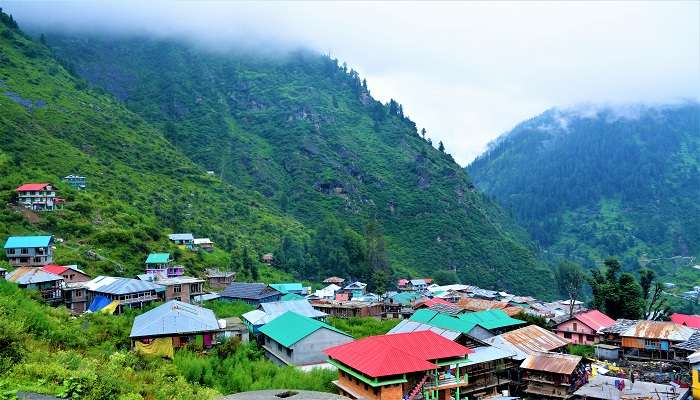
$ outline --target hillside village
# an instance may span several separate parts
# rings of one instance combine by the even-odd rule
[[[195,348],[205,353],[234,341],[259,347],[273,364],[306,370],[323,369],[337,372],[331,385],[338,394],[353,399],[399,400],[498,399],[683,399],[700,396],[700,316],[674,313],[668,321],[613,319],[579,301],[566,299],[547,302],[530,297],[458,283],[438,285],[429,277],[398,280],[390,291],[371,294],[366,283],[334,276],[308,286],[299,282],[237,282],[235,272],[209,268],[198,276],[188,276],[186,267],[175,263],[170,252],[143,254],[143,273],[136,276],[89,276],[80,265],[55,265],[53,254],[62,241],[50,234],[31,236],[9,236],[3,245],[10,270],[0,269],[0,278],[38,294],[50,306],[67,308],[77,318],[91,313],[110,314],[115,318],[128,311],[137,311],[128,339],[133,352],[168,362],[183,348]],[[36,212],[60,212],[62,201],[51,183],[29,183],[17,187],[17,205]],[[391,322],[389,331],[358,338],[338,327],[337,320],[359,321],[372,319]],[[171,233],[167,239],[183,252],[213,252],[216,244],[207,238],[188,233]],[[241,304],[249,310],[233,317],[218,318],[211,304]],[[274,253],[261,256],[261,262],[273,264]],[[85,180],[82,176],[77,187],[85,190]]]

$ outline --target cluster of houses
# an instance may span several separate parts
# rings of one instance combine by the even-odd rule
[[[381,294],[369,293],[365,283],[330,276],[317,291],[298,283],[237,283],[233,272],[207,270],[204,277],[185,276],[185,268],[174,264],[170,253],[151,253],[144,261],[144,273],[134,278],[103,276],[91,277],[75,265],[53,265],[54,238],[50,236],[16,236],[8,238],[3,248],[13,271],[0,270],[0,277],[25,288],[36,289],[49,304],[64,305],[74,313],[96,312],[119,313],[126,308],[139,308],[155,302],[164,303],[136,317],[129,337],[136,352],[170,357],[183,346],[198,346],[205,350],[230,337],[258,343],[273,363],[303,368],[333,368],[339,375],[333,383],[340,393],[352,399],[400,400],[497,399],[686,399],[692,391],[700,397],[700,316],[674,314],[670,321],[614,320],[597,310],[587,310],[583,303],[566,300],[551,302],[461,284],[437,285],[428,278],[398,280],[396,290]],[[358,339],[329,324],[328,317],[369,317],[400,320],[387,334]],[[207,301],[241,301],[256,307],[239,318],[217,319],[213,312],[200,304]],[[641,379],[637,366],[661,362],[688,373],[660,372],[654,381]],[[201,244],[190,234],[172,234],[170,241],[195,251]],[[592,346],[596,356],[586,358],[568,353],[572,344]],[[527,315],[540,317],[548,323],[546,327],[527,323]],[[635,362],[635,368],[625,368],[627,362]]]

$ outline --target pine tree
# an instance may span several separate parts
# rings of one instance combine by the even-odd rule
[[[442,141],[439,141],[438,150],[443,153],[444,153],[445,149],[444,145]]]

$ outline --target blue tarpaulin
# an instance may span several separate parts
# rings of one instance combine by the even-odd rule
[[[104,296],[98,296],[93,299],[93,300],[88,309],[88,311],[94,312],[98,311],[103,308],[110,304],[113,301]]]

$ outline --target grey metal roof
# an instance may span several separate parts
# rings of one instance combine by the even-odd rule
[[[242,319],[243,319],[247,321],[253,325],[261,325],[264,323],[263,321],[266,315],[264,311],[257,309],[242,314]]]
[[[615,324],[609,327],[600,330],[599,333],[607,333],[620,334],[628,329],[633,326],[637,324],[638,320],[618,319]]]
[[[344,287],[345,290],[364,289],[367,287],[367,284],[362,282],[356,281]]]
[[[90,291],[118,295],[143,292],[152,290],[159,291],[165,288],[161,285],[136,279],[119,277],[99,276],[92,280],[84,283],[84,286]]]
[[[700,350],[700,330],[696,330],[689,339],[683,342],[677,344],[672,347],[690,351],[695,351]]]
[[[262,303],[260,306],[265,313],[265,315],[259,323],[267,323],[288,311],[290,311],[303,316],[311,318],[322,318],[327,316],[328,314],[314,309],[310,302],[305,299],[300,299],[298,300],[280,301],[274,302]]]
[[[193,299],[196,302],[201,302],[214,300],[219,298],[221,296],[217,293],[205,293],[205,294],[194,296]]]
[[[20,285],[26,285],[63,280],[63,276],[56,275],[45,271],[37,267],[20,267],[8,273],[5,279]]]
[[[180,240],[180,241],[185,240],[193,241],[194,239],[193,234],[191,233],[174,233],[176,234],[172,234],[168,235],[169,239],[173,241]]]
[[[471,349],[475,352],[468,355],[468,359],[470,363],[482,363],[516,356],[515,352],[507,350],[492,346],[482,346]]]
[[[145,337],[215,331],[219,329],[218,322],[212,310],[173,300],[136,317],[131,332],[130,337]]]
[[[387,333],[389,334],[417,332],[420,331],[425,331],[429,330],[441,336],[453,341],[457,339],[462,333],[450,330],[436,327],[426,324],[415,321],[409,320],[403,320]]]
[[[633,383],[629,380],[616,377],[601,375],[599,374],[591,378],[589,382],[577,390],[574,395],[581,398],[611,400],[622,399],[643,399],[652,398],[662,400],[677,400],[684,399],[690,389],[686,388],[679,388],[672,385],[659,384],[637,380]],[[623,379],[625,384],[624,390],[620,391],[615,385],[615,381]]]
[[[235,282],[227,286],[221,294],[221,297],[237,299],[247,299],[258,300],[277,295],[281,295],[280,292],[263,283],[245,283]]]
[[[228,277],[233,277],[237,274],[236,273],[232,271],[223,271],[216,269],[207,269],[206,272],[206,276],[210,278],[214,278],[221,277],[225,278]]]
[[[451,315],[456,315],[461,313],[464,312],[464,309],[455,304],[435,304],[429,307],[430,310]]]
[[[427,285],[427,284],[424,279],[414,279],[410,280],[411,285],[415,286],[420,285]]]

